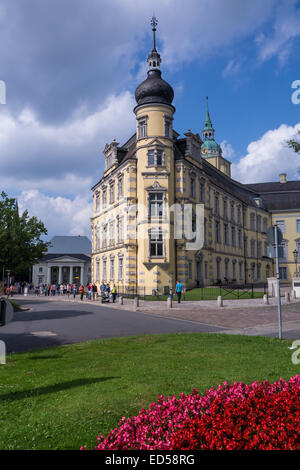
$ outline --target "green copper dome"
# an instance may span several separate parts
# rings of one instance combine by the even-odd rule
[[[214,140],[212,139],[208,139],[204,141],[201,147],[201,149],[203,149],[205,148],[209,150],[219,150],[220,148],[219,144]]]

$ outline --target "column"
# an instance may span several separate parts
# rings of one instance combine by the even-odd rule
[[[83,284],[84,282],[83,275],[84,267],[82,266],[80,266],[80,284]]]
[[[59,270],[58,283],[61,284],[62,282],[62,266],[59,266]]]
[[[73,284],[73,266],[70,266],[70,274],[69,283],[72,284]]]
[[[46,283],[50,285],[51,283],[51,267],[48,266],[47,269],[47,279]]]

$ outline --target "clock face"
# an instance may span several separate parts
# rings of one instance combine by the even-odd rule
[[[206,154],[207,153],[207,149],[204,147],[202,150],[202,154]]]

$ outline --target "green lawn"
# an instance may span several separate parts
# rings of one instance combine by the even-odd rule
[[[253,337],[210,334],[171,334],[100,340],[21,354],[9,355],[6,365],[0,365],[0,449],[79,449],[83,444],[90,448],[94,447],[96,436],[101,432],[106,435],[111,428],[117,425],[120,417],[136,415],[141,407],[146,407],[161,394],[166,395],[192,392],[193,388],[198,388],[201,392],[226,380],[230,383],[237,381],[249,383],[266,379],[273,382],[281,377],[288,379],[299,372],[299,368],[291,363],[290,341],[261,337]]]
[[[239,298],[242,299],[250,299],[252,294],[250,290],[244,290],[234,291],[229,289],[227,290],[216,287],[209,287],[205,288],[197,288],[186,291],[184,295],[183,300],[189,301],[208,300],[216,300],[221,295],[225,299],[230,299],[230,300]],[[168,296],[166,295],[159,295],[157,296],[146,296],[144,300],[153,301],[167,300]],[[253,291],[253,298],[263,298],[264,292],[262,291]],[[172,297],[177,300],[176,294]]]

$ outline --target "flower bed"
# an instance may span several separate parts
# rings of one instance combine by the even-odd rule
[[[116,428],[111,431],[105,439],[102,435],[97,437],[98,443],[95,449],[102,450],[158,450],[235,449],[300,449],[300,376],[296,376],[287,381],[281,379],[271,385],[267,380],[261,383],[255,382],[250,385],[239,383],[231,385],[225,383],[217,388],[211,388],[201,396],[195,388],[190,396],[181,394],[179,398],[158,396],[158,401],[151,404],[148,409],[142,409],[137,416],[130,418],[123,417]]]

